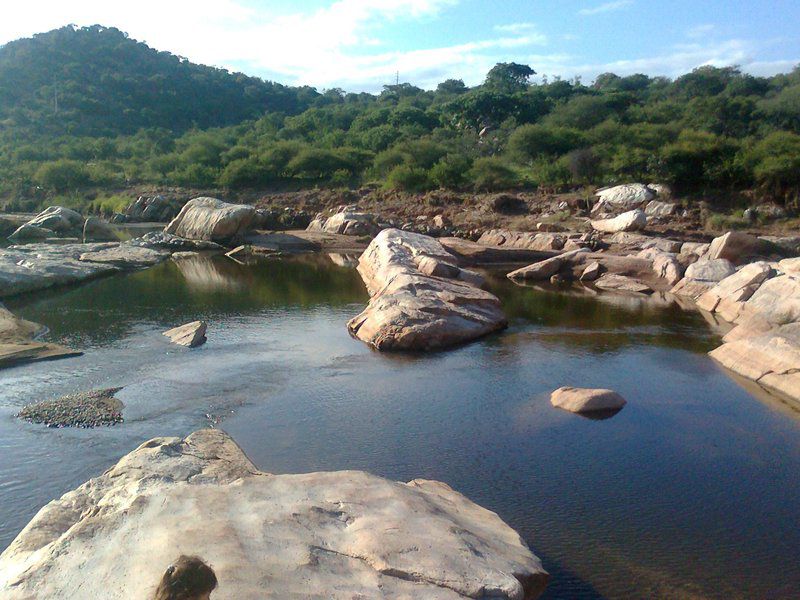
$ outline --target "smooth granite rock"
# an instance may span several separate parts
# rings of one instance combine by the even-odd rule
[[[566,264],[573,260],[580,255],[590,253],[589,249],[583,248],[569,251],[521,268],[513,271],[507,274],[508,278],[514,280],[544,280],[548,279],[558,272]]]
[[[484,232],[478,240],[479,244],[491,246],[524,249],[539,251],[555,251],[563,249],[566,242],[566,236],[553,233],[544,233],[540,232],[536,233],[524,232],[501,229],[494,229]]]
[[[647,219],[645,213],[640,209],[629,211],[610,219],[592,220],[591,225],[594,230],[607,233],[611,233],[637,231],[643,229],[647,223]]]
[[[458,261],[437,241],[431,237],[395,229],[386,229],[375,237],[359,259],[358,269],[371,297],[366,309],[347,324],[352,335],[380,350],[432,350],[467,342],[505,327],[507,322],[497,297],[459,278],[441,277],[427,275],[419,270],[418,264],[426,258],[453,266]]]
[[[206,342],[206,338],[207,324],[203,321],[198,320],[164,331],[163,335],[169,338],[172,343],[192,348],[199,346]]]
[[[553,406],[575,413],[587,413],[603,411],[619,411],[625,406],[626,402],[624,398],[612,390],[604,389],[574,388],[566,386],[552,392],[550,399]]]
[[[236,238],[244,235],[248,232],[255,217],[255,210],[251,205],[230,204],[214,198],[200,197],[189,201],[183,207],[178,214],[164,229],[165,233],[172,234],[186,239],[211,241],[219,243],[228,243]]]
[[[593,212],[620,210],[630,210],[633,208],[639,207],[656,198],[656,192],[644,184],[635,183],[631,184],[625,184],[599,190],[596,193],[598,200],[593,208]]]
[[[301,599],[324,600],[399,598],[427,600],[489,599],[534,600],[543,591],[549,575],[516,533],[494,513],[476,505],[443,483],[425,480],[397,483],[359,471],[272,475],[260,472],[226,434],[218,430],[200,430],[185,438],[156,438],[143,444],[101,475],[43,507],[0,557],[0,595],[6,600],[106,599],[149,598],[166,567],[180,554],[198,555],[212,567],[220,583],[211,600]]]

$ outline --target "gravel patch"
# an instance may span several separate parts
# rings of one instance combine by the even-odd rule
[[[53,428],[70,427],[92,428],[103,425],[108,426],[123,422],[122,411],[124,404],[114,396],[121,388],[109,388],[105,389],[66,395],[56,399],[35,403],[24,407],[17,416],[32,423],[43,424]]]

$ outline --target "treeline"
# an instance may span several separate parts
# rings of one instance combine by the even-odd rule
[[[244,107],[236,124],[220,127],[204,126],[217,108],[200,108],[207,99],[202,87],[191,94],[199,109],[186,108],[176,122],[162,121],[174,107],[162,107],[164,114],[153,121],[142,116],[147,96],[129,96],[127,109],[139,114],[135,133],[130,134],[131,122],[109,123],[95,132],[86,124],[59,135],[42,135],[27,120],[6,119],[0,131],[0,191],[10,198],[73,191],[88,186],[119,187],[146,183],[200,188],[221,187],[232,189],[300,186],[352,186],[372,183],[394,189],[421,191],[435,188],[497,190],[537,186],[550,189],[637,180],[667,182],[682,192],[757,188],[762,198],[797,203],[800,186],[800,69],[768,78],[750,76],[735,68],[702,67],[675,80],[638,74],[622,78],[608,72],[587,86],[577,80],[535,78],[530,66],[501,62],[488,73],[483,84],[470,89],[459,80],[447,80],[430,92],[408,84],[386,86],[381,94],[347,93],[339,89],[284,88],[283,100],[254,99],[260,117],[253,118]],[[121,35],[125,43],[156,52]],[[237,79],[245,77],[220,72],[220,77]],[[81,123],[92,116],[91,110],[76,121]],[[9,103],[4,91],[0,104]],[[186,129],[189,119],[198,125]],[[94,32],[101,39],[107,30]]]

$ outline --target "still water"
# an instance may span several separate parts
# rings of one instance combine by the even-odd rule
[[[86,351],[82,357],[0,371],[0,548],[4,548],[42,505],[99,473],[150,436],[184,435],[213,423],[229,432],[261,469],[276,473],[360,468],[400,481],[421,477],[441,480],[497,513],[522,535],[554,577],[544,598],[797,598],[800,594],[800,526],[800,417],[776,402],[749,394],[704,356],[719,340],[700,315],[667,303],[612,296],[592,297],[517,287],[500,277],[490,283],[502,300],[511,323],[509,330],[465,347],[425,356],[379,354],[348,336],[344,325],[368,300],[357,272],[321,256],[238,264],[224,257],[170,261],[148,270],[8,302],[12,311],[50,327],[49,339]],[[13,415],[26,403],[77,391],[118,386],[125,406],[123,425],[92,430],[50,429],[17,421]],[[550,407],[549,392],[562,385],[614,388],[627,398],[628,405],[610,420],[590,420]],[[159,332],[196,318],[209,321],[208,344],[192,350],[171,346]]]

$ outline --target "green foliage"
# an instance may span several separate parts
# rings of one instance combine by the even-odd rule
[[[401,164],[393,169],[386,178],[385,187],[392,190],[398,190],[416,192],[426,191],[432,187],[430,178],[424,169],[406,164]]]
[[[468,174],[469,179],[472,183],[475,189],[479,191],[498,191],[510,189],[519,184],[519,179],[516,173],[503,161],[496,157],[484,157],[476,160],[473,165]]]
[[[34,181],[45,188],[56,191],[62,191],[79,187],[89,182],[89,173],[82,163],[74,160],[66,159],[60,159],[56,161],[43,163],[36,171],[34,177]]]
[[[518,128],[509,138],[508,149],[511,156],[516,160],[522,163],[528,163],[542,156],[555,156],[562,155],[580,147],[585,143],[584,137],[578,130],[561,127],[553,127],[538,124],[534,125],[524,125]]]
[[[464,156],[456,154],[449,154],[438,161],[430,170],[430,178],[432,182],[441,188],[446,188],[453,189],[460,188],[466,180],[466,175],[472,165],[472,161],[468,158]]]

